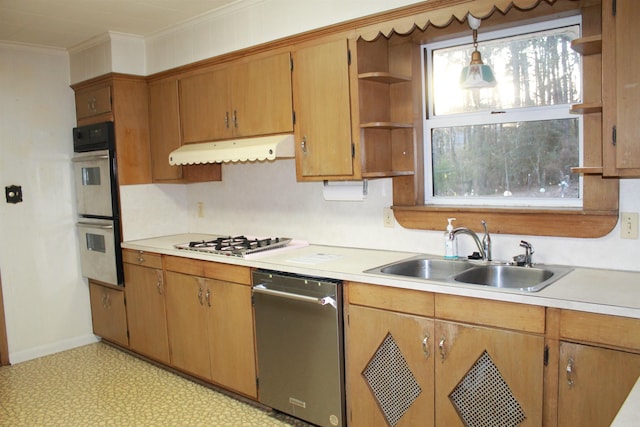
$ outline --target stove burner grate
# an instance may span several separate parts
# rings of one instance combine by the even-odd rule
[[[242,236],[232,236],[220,237],[210,240],[193,241],[186,244],[176,245],[176,248],[218,254],[238,256],[242,257],[247,254],[283,247],[287,245],[293,239],[287,238],[257,238]]]

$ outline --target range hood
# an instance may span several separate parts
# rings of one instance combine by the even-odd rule
[[[171,152],[169,156],[169,165],[177,165],[230,162],[275,160],[277,158],[291,158],[295,157],[294,142],[294,136],[290,134],[284,134],[223,141],[190,144],[186,144]]]

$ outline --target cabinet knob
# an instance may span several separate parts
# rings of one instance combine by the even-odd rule
[[[233,124],[235,128],[238,128],[238,124],[237,111],[235,110],[233,110]]]
[[[229,126],[229,112],[225,112],[224,122],[225,124],[225,126],[228,130]]]
[[[203,289],[201,286],[199,289],[198,296],[198,300],[201,306],[204,305],[203,298]]]
[[[207,288],[206,294],[205,296],[208,307],[211,307],[211,298],[210,300],[211,293],[210,289]]]
[[[304,153],[308,152],[307,151],[307,137],[305,136],[304,135],[300,144],[301,150]]]

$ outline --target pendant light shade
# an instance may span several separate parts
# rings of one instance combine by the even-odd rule
[[[473,42],[474,50],[472,53],[470,64],[464,67],[461,74],[459,84],[464,89],[472,89],[491,88],[497,85],[493,72],[490,66],[483,63],[481,55],[477,48],[477,29],[479,28],[481,21],[470,14],[468,16],[468,21],[469,25],[473,31]]]

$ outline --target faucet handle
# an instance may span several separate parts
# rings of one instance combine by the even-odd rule
[[[532,254],[535,253],[535,252],[532,245],[528,242],[523,240],[521,240],[520,245],[521,247],[525,248],[524,261],[524,265],[528,267],[531,267],[533,263],[532,262]]]
[[[527,252],[529,252],[533,255],[534,251],[532,244],[526,241],[522,240],[521,239],[520,246],[521,247],[525,248],[526,253]]]

